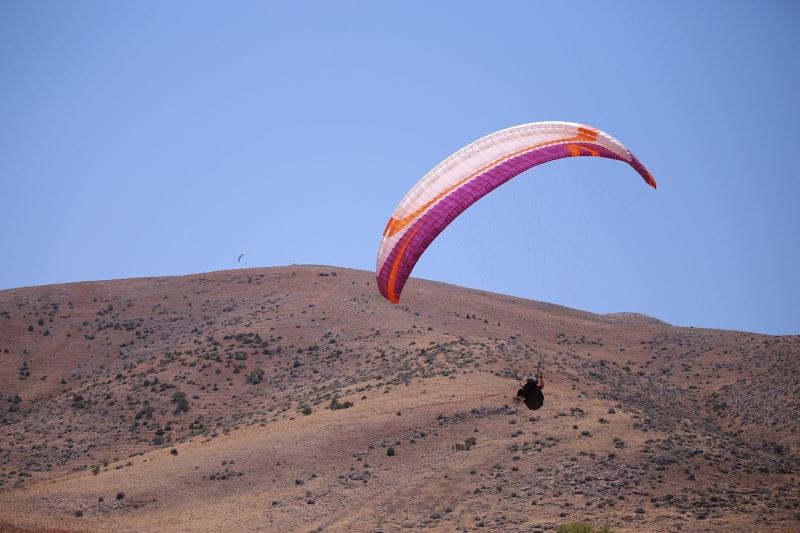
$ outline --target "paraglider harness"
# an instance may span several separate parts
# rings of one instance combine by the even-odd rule
[[[543,388],[543,378],[541,372],[541,358],[534,377],[527,378],[526,382],[523,386],[521,381],[517,375],[517,379],[520,383],[521,387],[518,391],[514,400],[517,402],[522,402],[531,410],[537,410],[543,406],[544,398],[542,390]]]

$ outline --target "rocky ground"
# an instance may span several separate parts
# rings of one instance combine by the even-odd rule
[[[739,332],[674,327],[641,314],[596,315],[547,304],[411,279],[401,305],[393,306],[379,296],[371,273],[332,267],[296,266],[184,276],[71,284],[0,291],[0,530],[205,530],[392,531],[402,529],[548,531],[565,522],[584,521],[624,531],[800,531],[800,336],[770,336]],[[534,413],[510,401],[518,386],[513,372],[532,372],[541,357],[546,371],[546,406]]]

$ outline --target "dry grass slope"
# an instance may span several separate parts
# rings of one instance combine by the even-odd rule
[[[431,282],[411,280],[398,307],[381,300],[370,273],[319,265],[217,272],[190,276],[57,285],[0,291],[0,529],[4,531],[280,530],[319,531],[425,529],[442,530],[551,531],[565,522],[585,522],[622,531],[800,531],[800,337],[674,327],[647,316],[623,312],[606,316]],[[533,414],[509,402],[517,386],[511,371],[529,372],[543,355],[547,373],[545,408]]]

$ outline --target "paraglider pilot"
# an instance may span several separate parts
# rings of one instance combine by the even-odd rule
[[[543,381],[543,377],[539,368],[537,371],[536,376],[528,377],[525,384],[518,391],[514,400],[518,402],[524,402],[527,407],[531,410],[536,410],[542,407],[543,405],[544,398],[542,390],[544,386]]]

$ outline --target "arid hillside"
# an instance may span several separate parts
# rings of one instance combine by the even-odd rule
[[[394,531],[405,529],[516,531],[551,531],[565,522],[583,521],[624,531],[800,531],[800,337],[675,327],[638,313],[596,315],[554,305],[411,279],[397,307],[379,297],[372,273],[324,266],[291,266],[168,277],[68,284],[0,291],[0,530],[137,531]],[[532,373],[541,358],[545,373],[545,406],[534,412],[511,402],[518,385],[513,373]]]

